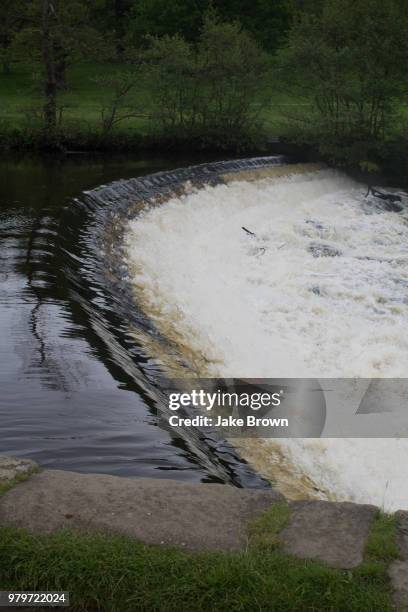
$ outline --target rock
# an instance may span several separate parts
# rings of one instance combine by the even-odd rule
[[[310,225],[312,226],[319,231],[324,231],[326,228],[320,221],[316,221],[312,219],[308,219],[304,221],[306,222],[305,223]]]
[[[392,278],[393,282],[399,285],[400,285],[405,288],[408,288],[408,280],[403,278]]]
[[[408,511],[403,511],[401,510],[395,513],[398,522],[397,531],[397,545],[402,559],[408,562]]]
[[[362,562],[365,543],[373,520],[378,510],[372,505],[359,505],[347,502],[305,501],[291,503],[292,513],[288,526],[281,533],[280,538],[287,553],[306,559],[312,559],[324,562],[333,567],[347,569],[358,566]]]
[[[9,491],[0,498],[0,525],[26,528],[34,532],[51,532],[64,528],[119,533],[150,544],[182,545],[189,550],[244,550],[248,543],[247,528],[250,521],[260,515],[273,503],[284,498],[274,490],[240,489],[232,486],[215,484],[195,484],[165,479],[135,479],[97,474],[84,474],[55,470],[45,470]]]
[[[386,201],[378,198],[374,199],[370,198],[370,199],[362,203],[362,207],[365,213],[368,214],[390,212],[399,213],[404,209],[404,205],[396,201]]]
[[[382,206],[385,211],[394,212],[399,212],[403,209],[403,205],[397,204],[402,201],[401,196],[395,193],[388,193],[382,192],[370,186],[369,185],[366,197],[370,194],[381,201]]]
[[[391,565],[388,571],[394,593],[393,597],[397,610],[408,610],[408,561],[395,560]]]
[[[408,610],[408,511],[399,511],[394,515],[398,518],[397,537],[397,544],[401,559],[393,562],[390,566],[388,570],[394,592],[394,601],[398,610]]]
[[[309,251],[315,258],[320,257],[334,257],[342,255],[341,251],[331,246],[326,244],[316,243],[311,243],[308,248]]]
[[[404,209],[403,205],[392,201],[386,201],[382,203],[382,209],[386,212],[396,212],[396,213],[400,212]]]
[[[38,470],[38,464],[31,460],[5,456],[0,456],[0,483],[6,483],[13,480],[17,477],[21,475],[28,474],[34,471]]]

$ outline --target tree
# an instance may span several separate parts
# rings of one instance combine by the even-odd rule
[[[169,134],[173,134],[177,131],[179,135],[190,133],[194,128],[198,120],[197,113],[198,96],[197,69],[196,59],[192,46],[179,35],[171,36],[166,35],[160,38],[154,37],[149,37],[150,49],[145,53],[146,65],[146,76],[149,89],[151,93],[153,105],[152,119],[161,129]]]
[[[284,40],[290,25],[292,12],[291,0],[213,0],[212,5],[222,19],[229,20],[234,19],[238,20],[246,31],[256,38],[259,45],[271,52],[275,51]]]
[[[18,32],[22,25],[24,20],[24,4],[23,0],[3,0],[0,4],[0,60],[3,66],[3,72],[7,74],[11,72],[11,64],[13,55],[12,50],[12,44],[14,36]]]
[[[129,15],[129,29],[136,44],[140,44],[146,34],[160,37],[165,35],[172,36],[178,35],[190,42],[198,41],[205,17],[212,10],[221,20],[230,22],[235,20],[239,21],[247,32],[256,38],[259,45],[270,51],[275,51],[285,37],[291,18],[291,0],[171,0],[140,0],[134,3]]]
[[[90,0],[29,0],[24,17],[26,25],[15,35],[14,46],[18,50],[20,58],[31,62],[40,67],[44,104],[43,108],[44,126],[50,140],[54,140],[56,136],[57,118],[57,92],[66,85],[66,70],[69,65],[84,58],[101,57],[112,53],[108,37],[103,38],[89,23]]]
[[[210,0],[173,0],[170,2],[167,0],[140,0],[132,6],[129,17],[130,21],[128,26],[134,43],[138,45],[143,44],[143,40],[146,35],[158,37],[169,36],[178,36],[190,42],[194,41],[198,38],[202,24],[203,16],[211,4]]]
[[[243,30],[238,22],[223,22],[209,15],[205,18],[197,49],[197,59],[199,67],[202,95],[200,99],[202,108],[203,127],[219,134],[229,134],[248,131],[256,123],[262,103],[262,96],[268,65],[267,56],[251,36]]]
[[[256,131],[268,69],[267,57],[252,38],[242,30],[238,22],[222,22],[209,13],[205,18],[197,44],[189,43],[178,35],[150,39],[151,47],[147,54],[149,82],[154,107],[153,120],[166,134],[215,142],[224,145],[235,143]]]
[[[101,114],[102,132],[105,137],[120,123],[128,119],[143,116],[141,112],[132,105],[129,100],[130,95],[137,85],[139,78],[138,72],[133,67],[133,70],[120,71],[113,75],[96,77],[95,81],[104,87],[104,89],[107,93],[102,97]]]
[[[128,32],[132,9],[138,5],[138,0],[94,0],[90,4],[90,10],[91,20],[95,27],[101,34],[105,35],[109,32],[112,36],[112,41],[115,46],[116,52],[116,59],[121,63],[124,59],[125,51]]]
[[[311,101],[312,114],[300,118],[307,121],[316,138],[325,141],[331,149],[351,143],[364,143],[368,147],[386,138],[390,131],[393,116],[407,89],[406,63],[408,59],[408,4],[403,0],[328,0],[312,3],[308,0],[301,3],[299,15],[291,30],[286,48],[281,52],[280,61],[281,75]]]
[[[115,33],[116,49],[118,58],[121,59],[123,56],[124,50],[124,46],[123,42],[125,35],[125,18],[129,5],[128,0],[114,0],[114,7],[115,23],[114,21]]]

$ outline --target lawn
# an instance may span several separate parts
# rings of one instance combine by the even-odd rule
[[[73,65],[67,72],[68,90],[60,93],[58,101],[62,109],[63,123],[94,130],[101,125],[101,109],[104,103],[113,93],[102,84],[97,82],[97,78],[101,76],[115,75],[121,68],[116,64],[83,64]],[[0,122],[4,127],[15,128],[31,125],[37,121],[43,103],[38,79],[28,65],[16,64],[9,75],[0,73]],[[271,87],[266,105],[261,114],[266,134],[270,136],[281,136],[287,131],[292,110],[307,103],[303,100],[298,100],[281,91],[277,92]],[[149,116],[151,105],[146,87],[143,83],[128,95],[128,104],[139,113],[140,117],[126,120],[119,125],[121,129],[130,130],[145,134],[149,128]]]
[[[364,563],[354,571],[346,571],[331,569],[320,563],[295,559],[281,551],[276,535],[286,523],[290,514],[286,503],[276,504],[254,523],[250,529],[248,550],[238,553],[209,552],[203,553],[190,553],[180,549],[146,545],[118,536],[99,535],[65,531],[49,535],[36,535],[17,529],[0,529],[0,582],[2,590],[57,590],[70,592],[71,610],[136,611],[245,611],[260,610],[278,612],[324,611],[385,612],[392,609],[390,586],[386,571],[388,563],[396,557],[395,534],[395,518],[378,514],[367,543]]]
[[[62,110],[63,122],[75,122],[76,126],[80,125],[96,128],[101,122],[101,109],[104,102],[111,94],[102,84],[97,82],[97,78],[101,76],[113,75],[118,71],[118,67],[112,64],[80,64],[72,67],[67,73],[68,90],[59,94],[58,103]],[[11,74],[0,74],[0,121],[10,127],[20,127],[36,121],[36,115],[41,112],[43,101],[40,88],[40,83],[29,67],[19,64],[14,67]],[[136,92],[129,95],[129,105],[146,112],[144,102],[145,92]],[[133,119],[125,123],[127,129],[136,129],[142,132],[147,124],[147,119]]]

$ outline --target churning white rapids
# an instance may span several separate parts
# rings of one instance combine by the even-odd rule
[[[254,181],[236,179],[229,183],[190,191],[159,206],[150,208],[129,224],[126,240],[133,282],[139,297],[159,328],[190,351],[204,357],[205,371],[199,374],[240,377],[406,377],[408,370],[408,225],[401,213],[379,211],[366,199],[364,186],[332,170],[294,172],[288,167],[286,175],[259,179]],[[380,439],[342,438],[314,440],[309,439],[279,440],[280,447],[317,486],[337,499],[374,503],[387,509],[408,508],[408,439]]]

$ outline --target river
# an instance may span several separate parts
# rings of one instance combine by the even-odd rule
[[[82,192],[114,181],[205,161],[201,158],[141,158],[77,155],[67,156],[1,156],[0,161],[0,415],[1,430],[0,453],[32,458],[45,467],[90,472],[100,472],[123,476],[173,478],[189,481],[231,482],[240,486],[266,486],[229,447],[201,437],[183,438],[164,428],[158,414],[160,394],[156,381],[157,365],[143,347],[129,341],[126,326],[110,305],[93,267],[90,251],[95,215],[79,204]]]

